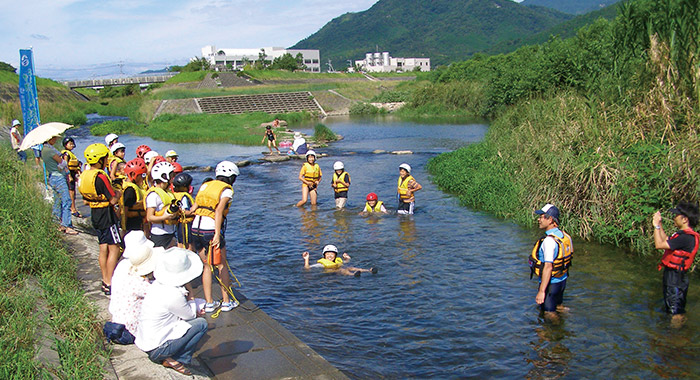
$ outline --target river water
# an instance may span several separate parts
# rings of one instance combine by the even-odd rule
[[[641,258],[619,249],[574,240],[575,258],[564,301],[570,310],[557,325],[543,320],[534,301],[538,282],[530,280],[526,257],[540,232],[527,228],[460,206],[456,198],[434,187],[424,166],[431,157],[483,139],[487,125],[421,124],[388,120],[338,119],[325,122],[345,139],[317,151],[330,154],[318,160],[324,174],[317,207],[293,207],[300,198],[300,184],[297,178],[302,161],[250,165],[241,169],[229,215],[226,236],[229,260],[246,296],[351,378],[492,378],[517,377],[540,378],[697,377],[700,372],[700,299],[700,284],[694,277],[691,281],[687,323],[682,329],[670,329],[668,317],[662,312],[661,272],[656,271],[653,259]],[[214,166],[220,160],[258,159],[264,147],[242,147],[225,144],[176,144],[123,135],[119,140],[128,146],[127,157],[133,157],[135,146],[145,143],[162,153],[175,148],[183,165]],[[416,213],[412,216],[387,215],[376,219],[358,216],[368,192],[376,192],[389,208],[395,210],[398,165],[407,161],[424,189],[417,194]],[[357,278],[304,270],[301,253],[308,250],[315,260],[325,244],[334,244],[352,256],[351,265],[379,268],[379,274]],[[347,211],[335,211],[330,181],[334,161],[342,160],[352,179]],[[98,139],[78,133],[76,153]],[[372,154],[374,150],[413,150],[413,155]],[[211,173],[193,172],[195,189]]]

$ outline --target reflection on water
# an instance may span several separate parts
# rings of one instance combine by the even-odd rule
[[[244,287],[242,291],[266,312],[352,378],[618,378],[697,377],[700,372],[700,282],[692,276],[688,304],[689,322],[679,330],[669,328],[669,320],[662,312],[661,273],[655,270],[655,262],[614,248],[576,241],[576,252],[563,303],[571,309],[558,325],[544,322],[534,301],[538,282],[530,280],[526,257],[540,233],[460,206],[458,200],[434,188],[424,167],[429,157],[480,140],[487,129],[482,125],[423,125],[399,122],[344,120],[325,123],[345,139],[319,151],[331,155],[318,161],[323,171],[330,173],[334,161],[341,160],[352,177],[347,210],[335,211],[333,195],[327,177],[319,188],[319,206],[294,207],[300,196],[298,174],[301,161],[252,165],[241,169],[230,210],[226,232],[228,259]],[[212,166],[222,159],[258,158],[263,149],[217,144],[171,144],[125,135],[119,139],[132,149],[144,141],[159,151],[176,149],[184,165]],[[395,211],[397,167],[407,161],[424,189],[417,194],[415,216],[384,215],[379,217],[359,217],[367,192],[376,192],[390,211]],[[360,278],[330,275],[320,270],[304,270],[300,252],[307,251],[317,260],[324,244],[334,244],[351,255],[354,267],[379,267],[378,275],[363,274]],[[413,155],[372,154],[374,149],[415,151]],[[192,172],[195,188],[211,173]],[[84,147],[99,138],[85,137],[76,141]]]

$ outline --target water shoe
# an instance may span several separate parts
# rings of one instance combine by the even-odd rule
[[[231,310],[239,306],[239,303],[236,301],[231,301],[229,302],[225,302],[221,303],[221,311],[226,312]]]
[[[211,313],[221,306],[221,304],[219,301],[215,301],[211,303],[206,303],[204,307],[204,311],[207,313]]]

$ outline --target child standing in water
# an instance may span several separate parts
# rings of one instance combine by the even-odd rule
[[[267,125],[266,128],[265,134],[262,140],[263,143],[267,137],[267,144],[270,151],[271,154],[272,152],[272,147],[276,148],[278,155],[280,152],[278,148],[277,149],[276,140],[276,136],[274,132],[271,127],[271,126]]]
[[[321,180],[322,174],[320,167],[316,162],[316,154],[313,150],[309,150],[306,154],[307,163],[306,161],[300,171],[299,178],[302,183],[302,200],[297,203],[296,206],[300,207],[306,203],[310,196],[312,205],[316,205],[317,199],[317,187]]]
[[[406,163],[402,163],[399,167],[400,176],[398,180],[398,185],[397,190],[399,198],[399,203],[397,213],[400,214],[413,214],[414,210],[415,200],[414,193],[422,189],[422,186],[414,179],[410,173],[412,168]]]
[[[340,161],[336,161],[333,166],[334,170],[331,186],[334,190],[335,196],[335,203],[337,209],[343,209],[347,203],[348,191],[350,183],[350,178],[349,174],[344,169],[344,164]]]
[[[313,267],[322,267],[327,270],[337,272],[340,274],[345,275],[359,277],[362,272],[372,272],[370,273],[375,274],[379,271],[375,268],[366,269],[354,267],[343,267],[344,263],[343,258],[345,262],[350,261],[351,257],[347,253],[343,253],[342,258],[338,257],[338,250],[336,246],[332,245],[326,245],[323,250],[323,257],[318,260],[316,264],[309,265],[309,252],[303,252],[302,256],[304,260],[304,268],[309,269]]]

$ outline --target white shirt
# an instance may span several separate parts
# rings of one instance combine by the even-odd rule
[[[554,263],[554,260],[555,251],[558,245],[556,241],[552,238],[545,238],[542,243],[543,254],[544,262]]]
[[[295,139],[292,146],[292,149],[296,152],[299,147],[306,143],[306,142],[304,138],[297,138],[299,139]]]
[[[109,306],[109,311],[112,315],[112,322],[124,324],[129,331],[134,335],[138,332],[139,321],[143,300],[148,289],[151,285],[148,280],[138,275],[129,273],[131,266],[131,262],[127,259],[122,259],[116,267],[113,274],[111,288],[111,294]]]
[[[20,134],[19,133],[16,127],[11,127],[10,132],[10,140],[11,138],[12,147],[14,150],[18,150],[20,148],[20,144],[22,142],[15,137],[15,133],[18,134]]]
[[[211,230],[211,231],[215,230],[215,221],[213,218],[205,216],[196,215],[193,221],[192,226],[193,228],[197,228],[201,230]],[[221,194],[219,202],[222,202],[224,198],[232,199],[233,195],[233,189],[225,189]]]
[[[138,331],[135,335],[135,344],[143,351],[147,352],[159,347],[169,340],[181,338],[188,331],[191,325],[185,321],[197,318],[195,312],[186,299],[186,291],[184,287],[175,287],[162,284],[156,280],[149,288],[143,301]]]
[[[176,225],[171,225],[163,223],[151,223],[151,233],[155,235],[162,235],[171,234],[175,233]],[[155,192],[151,192],[146,199],[146,208],[152,207],[157,211],[161,211],[165,207],[159,195]]]

